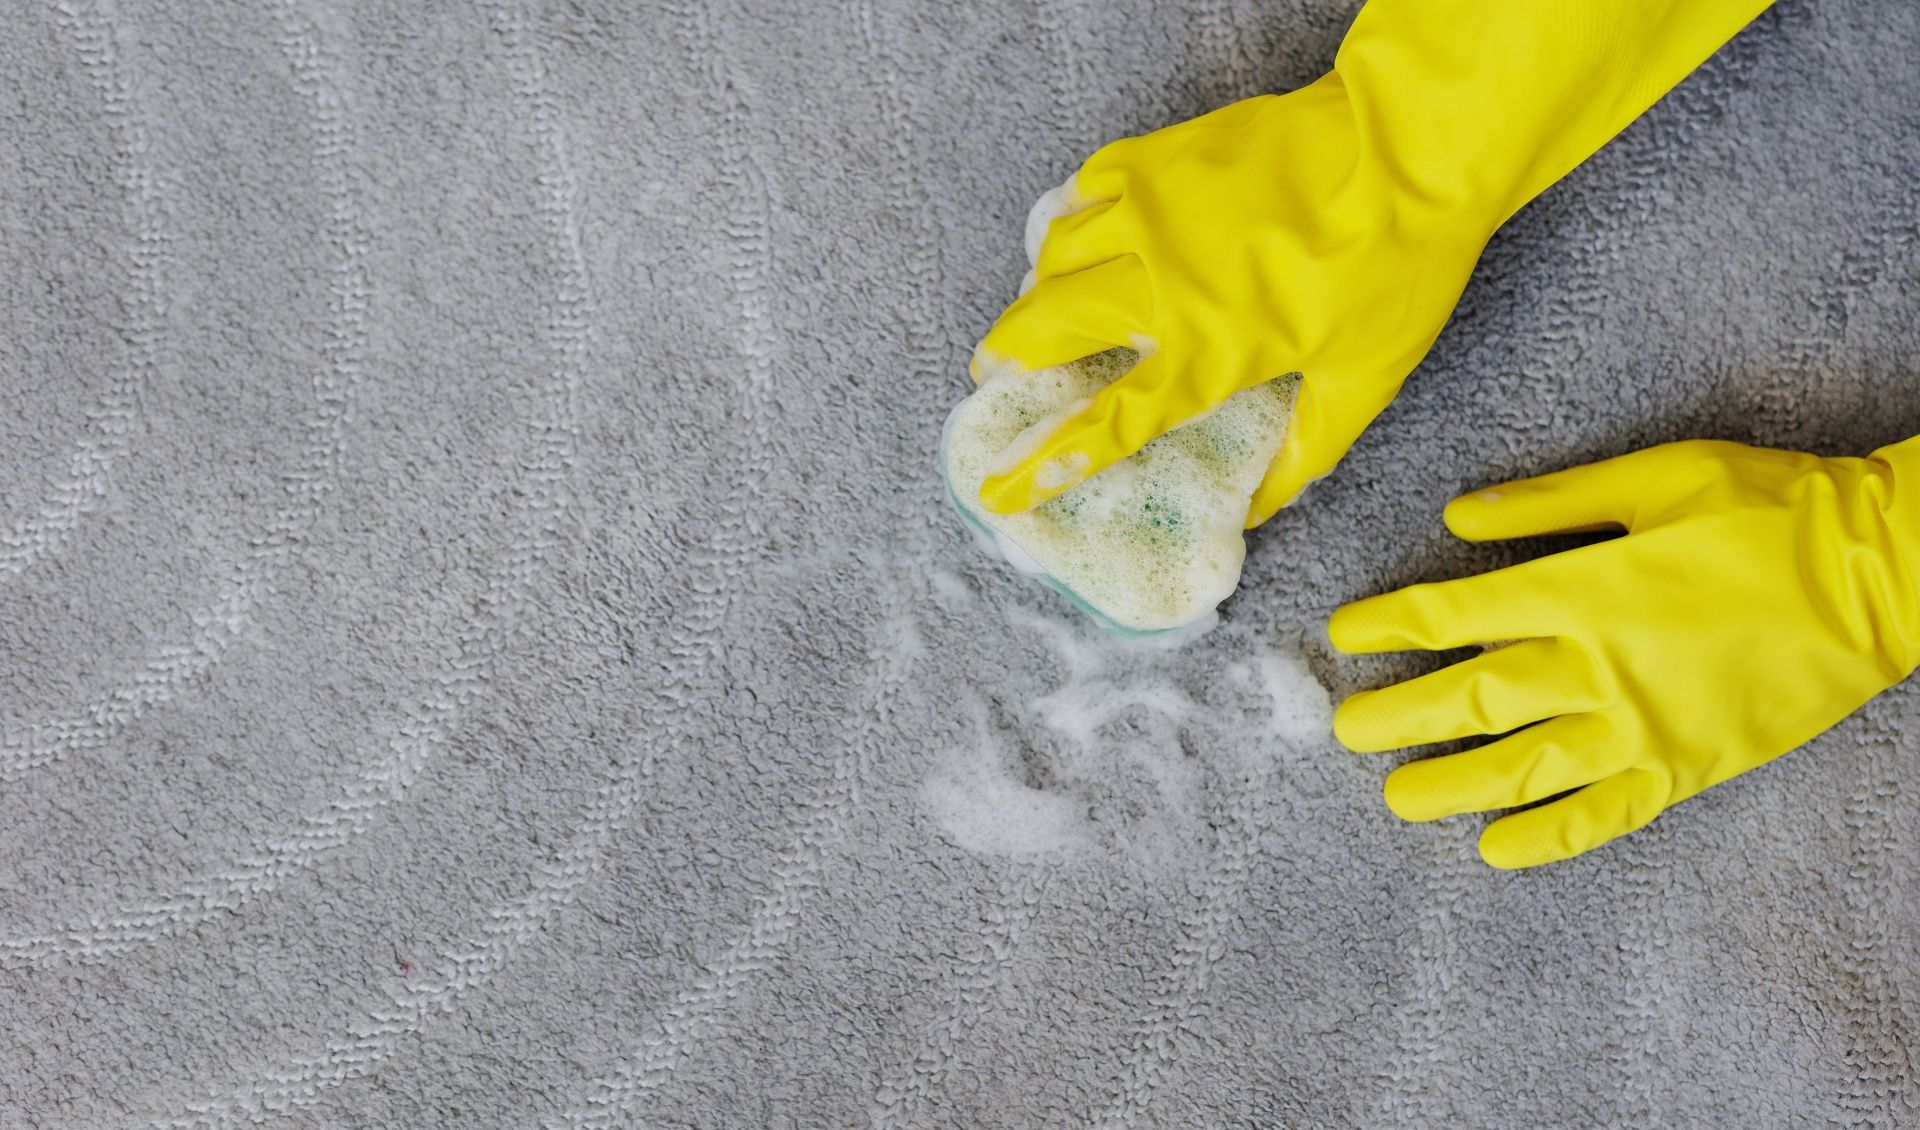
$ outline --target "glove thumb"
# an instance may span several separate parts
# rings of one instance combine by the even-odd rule
[[[1252,497],[1246,521],[1247,529],[1262,524],[1283,507],[1292,503],[1310,483],[1328,474],[1400,388],[1403,378],[1384,384],[1321,373],[1305,376],[1297,395],[1284,440],[1259,487]]]

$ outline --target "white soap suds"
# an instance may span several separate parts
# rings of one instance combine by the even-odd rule
[[[952,842],[975,855],[1024,859],[1093,849],[1124,854],[1151,870],[1178,874],[1204,853],[1221,789],[1269,788],[1293,769],[1333,755],[1328,697],[1301,656],[1246,632],[1194,652],[1142,646],[1083,624],[1018,620],[1004,625],[1009,662],[986,671],[956,702],[968,736],[933,768],[922,790],[922,805]],[[1042,642],[1039,655],[1022,642]]]
[[[958,574],[947,568],[940,566],[935,566],[928,570],[928,577],[935,592],[949,603],[958,603],[970,600],[972,594],[967,584]]]
[[[1091,465],[1091,458],[1085,452],[1071,452],[1041,464],[1034,477],[1034,483],[1041,491],[1052,491],[1078,482],[1087,475]]]
[[[1032,706],[1040,721],[1069,740],[1089,745],[1097,741],[1100,729],[1130,710],[1143,710],[1175,722],[1184,721],[1196,707],[1191,697],[1170,684],[1136,684],[1122,689],[1100,681],[1071,682],[1033,701]]]
[[[1028,576],[1045,577],[1050,576],[1046,568],[1028,554],[1016,543],[1012,541],[1003,534],[996,531],[990,548],[1004,559],[1018,571]]]
[[[995,773],[968,772],[957,764],[938,771],[925,782],[922,800],[943,829],[964,849],[979,854],[1027,858],[1068,853],[1087,841],[1090,831],[1085,798],[1070,792],[1051,792],[1034,789]],[[991,764],[991,758],[980,757],[980,764]]]
[[[1313,674],[1301,654],[1262,651],[1252,659],[1234,664],[1229,670],[1230,675],[1261,692],[1267,701],[1271,716],[1266,730],[1276,736],[1299,740],[1322,739],[1332,730],[1332,704],[1328,692]]]
[[[1135,454],[1024,514],[992,515],[979,502],[979,486],[990,474],[1006,473],[1036,451],[1058,423],[1083,409],[1093,393],[1128,370],[1138,355],[1121,348],[1062,367],[1025,373],[990,364],[982,367],[982,384],[951,414],[943,437],[944,465],[952,497],[978,524],[994,530],[997,544],[1026,571],[1046,575],[1120,629],[1144,632],[1163,631],[1203,621],[1236,588],[1245,553],[1244,523],[1249,503],[1284,435],[1294,389],[1284,378],[1239,393],[1213,411],[1151,442]],[[1089,465],[1086,454],[1075,452],[1049,463],[1035,480],[1044,490],[1080,480]]]

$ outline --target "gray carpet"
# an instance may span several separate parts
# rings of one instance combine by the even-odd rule
[[[971,345],[1021,276],[1024,208],[1099,142],[1312,78],[1329,64],[1351,3],[627,4],[590,0],[499,14],[449,3],[59,4],[0,8],[0,1126],[398,1126],[1710,1125],[1909,1124],[1919,1121],[1920,693],[1902,686],[1806,749],[1689,802],[1613,848],[1532,874],[1492,873],[1472,854],[1479,818],[1406,827],[1378,799],[1386,760],[1335,749],[1298,664],[1338,696],[1434,661],[1338,658],[1323,641],[1327,612],[1350,597],[1487,568],[1552,546],[1462,546],[1437,520],[1454,491],[1669,439],[1709,435],[1853,454],[1918,432],[1920,7],[1798,2],[1769,15],[1497,238],[1433,355],[1340,471],[1252,539],[1246,581],[1217,632],[1179,651],[1113,652],[1052,597],[977,552],[943,503],[933,450]]]

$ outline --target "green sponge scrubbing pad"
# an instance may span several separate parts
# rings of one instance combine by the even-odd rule
[[[1236,586],[1245,554],[1243,527],[1250,500],[1284,436],[1297,381],[1285,377],[1244,390],[1210,413],[1156,439],[1133,456],[1027,513],[1005,516],[988,513],[977,501],[981,481],[1053,423],[1131,367],[1138,355],[1118,349],[1071,364],[1041,371],[985,373],[978,389],[954,409],[945,429],[942,455],[950,497],[962,514],[1015,565],[1048,581],[1109,626],[1134,635],[1202,625]]]

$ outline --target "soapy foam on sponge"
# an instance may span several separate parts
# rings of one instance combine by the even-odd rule
[[[1078,412],[1103,387],[1125,374],[1139,358],[1137,350],[1121,348],[1055,368],[1025,373],[1012,366],[983,365],[979,389],[955,408],[944,432],[942,458],[952,499],[998,552],[1018,568],[1048,581],[1111,626],[1135,634],[1203,626],[1236,586],[1244,558],[1243,524],[1251,500],[1284,435],[1298,380],[1284,377],[1242,390],[1211,412],[1147,444],[1141,451],[1027,513],[1005,516],[991,514],[979,503],[979,486],[988,475],[1006,472],[1033,451],[1058,422]],[[1032,208],[1024,234],[1028,259],[1035,262],[1048,223],[1071,210],[1071,191],[1064,185],[1047,193]],[[1085,470],[1085,455],[1079,464],[1042,468],[1037,481],[1044,488],[1075,479]]]
[[[1205,619],[1236,587],[1244,557],[1243,526],[1249,503],[1283,437],[1293,395],[1293,381],[1281,379],[1244,390],[1210,413],[1160,437],[1132,456],[1027,513],[1005,516],[988,513],[978,501],[982,480],[1018,462],[1062,417],[1131,367],[1138,354],[1119,349],[1064,366],[1028,373],[1010,369],[987,373],[979,389],[956,408],[946,427],[943,462],[953,499],[970,518],[991,532],[1002,553],[1025,571],[1042,573],[1116,627],[1142,633],[1179,628]]]

